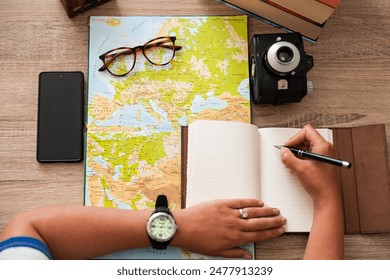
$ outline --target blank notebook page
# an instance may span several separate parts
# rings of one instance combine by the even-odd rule
[[[241,198],[259,198],[259,186],[258,133],[256,125],[232,122],[208,121],[196,121],[189,125],[188,134],[188,155],[187,178],[187,193],[186,208],[200,202],[216,199]]]
[[[300,131],[300,129],[290,128],[264,128],[259,130],[260,142],[260,158],[261,198],[266,205],[280,209],[281,213],[287,220],[287,231],[292,232],[308,232],[311,228],[313,217],[313,201],[303,188],[298,180],[284,165],[280,157],[280,150],[274,147],[274,145],[280,145]],[[332,131],[328,129],[318,129],[321,135],[332,143]]]

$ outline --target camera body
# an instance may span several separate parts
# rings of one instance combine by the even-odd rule
[[[307,73],[313,66],[313,57],[305,53],[302,37],[300,33],[278,33],[276,34],[256,34],[252,39],[249,48],[250,86],[252,101],[256,104],[270,104],[277,105],[292,102],[299,102],[304,98],[306,94],[312,90],[312,85],[310,81],[307,81]]]

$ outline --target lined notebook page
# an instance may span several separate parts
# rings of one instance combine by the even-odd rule
[[[281,145],[288,139],[296,134],[301,129],[289,128],[264,128],[259,130],[259,136],[260,147],[259,151],[260,157],[261,199],[268,205],[280,209],[281,213],[287,220],[287,231],[292,232],[308,232],[311,228],[313,217],[313,201],[303,188],[297,178],[285,167],[280,158],[280,150],[275,148],[274,145]],[[332,142],[332,131],[328,129],[318,129],[319,133],[328,141]]]
[[[240,198],[259,198],[260,193],[259,162],[258,156],[259,152],[258,134],[258,130],[256,126],[249,124],[233,122],[219,121],[196,121],[189,125],[188,132],[187,191],[186,208],[200,202],[215,199]]]

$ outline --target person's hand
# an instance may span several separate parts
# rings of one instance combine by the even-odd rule
[[[251,254],[238,246],[245,244],[276,237],[284,233],[285,229],[286,219],[280,216],[280,211],[274,208],[264,207],[264,203],[255,199],[234,199],[230,200],[218,200],[202,203],[186,209],[175,211],[174,215],[179,228],[171,244],[198,253],[213,256],[219,256],[235,258],[252,258]],[[248,214],[247,218],[242,218],[239,209]]]
[[[286,148],[281,148],[281,158],[286,167],[298,177],[303,186],[315,202],[324,200],[328,200],[330,196],[339,195],[339,189],[336,171],[336,167],[332,165],[310,159],[298,158],[294,155]],[[306,125],[299,133],[284,143],[284,146],[290,146],[315,153],[333,157],[333,145],[325,140],[311,125]]]
[[[344,259],[344,220],[341,193],[336,172],[336,166],[310,159],[298,159],[288,148],[281,148],[281,158],[286,167],[290,169],[298,178],[303,186],[312,198],[314,203],[314,215],[313,222],[305,252],[304,259]],[[306,125],[299,133],[284,143],[285,146],[292,146],[315,153],[329,156],[333,156],[333,145],[325,140],[312,126]]]

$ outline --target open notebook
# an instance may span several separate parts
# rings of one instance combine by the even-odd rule
[[[182,127],[182,170],[181,174],[182,188],[182,208],[186,207],[186,202],[190,205],[200,200],[228,197],[249,196],[260,197],[270,206],[280,208],[284,216],[289,219],[288,231],[306,231],[311,223],[312,209],[310,200],[297,181],[295,177],[288,172],[281,162],[278,150],[272,147],[276,144],[281,144],[298,130],[289,128],[259,128],[247,124],[233,123],[227,124],[214,121],[209,123],[195,123],[189,127]],[[387,141],[384,123],[370,125],[319,130],[326,139],[333,142],[336,157],[352,162],[352,168],[338,168],[338,176],[343,195],[345,230],[346,234],[363,233],[379,233],[390,232],[390,198],[389,173]],[[187,157],[191,157],[188,166],[191,170],[187,173]],[[191,130],[191,142],[189,147],[188,130]],[[189,178],[188,193],[187,192],[187,174]],[[205,172],[204,178],[198,178]],[[234,148],[227,147],[232,144]],[[245,143],[239,146],[239,142]]]
[[[313,204],[311,199],[295,176],[285,167],[280,158],[280,151],[273,146],[282,143],[297,133],[300,129],[292,128],[259,128],[254,125],[235,122],[215,121],[196,121],[188,126],[188,151],[186,207],[190,206],[203,201],[215,199],[238,198],[258,198],[264,201],[266,205],[280,209],[281,213],[287,220],[287,232],[305,232],[310,231],[313,217]],[[332,131],[328,129],[319,129],[320,134],[328,141],[332,141]]]

